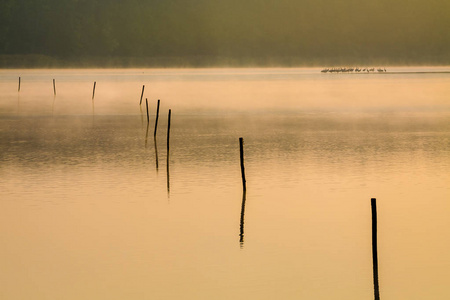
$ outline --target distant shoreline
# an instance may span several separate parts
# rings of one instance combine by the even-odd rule
[[[423,59],[423,61],[415,61],[411,60],[399,61],[377,58],[366,59],[356,58],[319,58],[297,57],[292,56],[288,57],[235,57],[213,56],[194,56],[178,57],[174,56],[160,57],[82,57],[62,58],[44,55],[20,55],[12,54],[10,55],[0,54],[0,69],[31,69],[48,68],[52,69],[63,68],[171,68],[209,68],[232,67],[282,67],[289,68],[333,66],[334,65],[345,66],[366,65],[391,67],[412,66],[420,67],[421,66],[433,67],[442,66],[450,66],[450,61],[437,61],[430,59]],[[394,74],[391,71],[386,73]]]
[[[373,72],[369,73],[365,72],[355,72],[335,73],[341,75],[343,74],[352,75],[386,75],[405,74],[450,74],[450,71],[397,71],[393,72],[388,71],[384,72]],[[332,73],[324,73],[327,74],[334,74]]]

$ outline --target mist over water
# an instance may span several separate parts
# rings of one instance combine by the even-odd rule
[[[404,72],[444,72],[449,70],[444,67],[396,68],[392,67],[387,74],[321,74],[318,69],[177,69],[96,70],[12,71],[0,71],[3,82],[1,89],[4,100],[0,112],[41,115],[92,115],[92,94],[93,82],[96,81],[95,113],[99,115],[137,115],[136,107],[141,95],[142,85],[146,85],[145,94],[155,110],[156,99],[164,99],[163,104],[181,113],[191,113],[268,112],[274,113],[299,112],[376,112],[439,111],[448,110],[448,101],[446,95],[449,91],[449,76],[445,73],[417,74]],[[52,78],[56,79],[57,97],[53,96]],[[21,92],[17,93],[18,76],[22,76]]]
[[[448,68],[387,68],[387,74],[321,74],[319,69],[226,69],[0,70],[0,239],[1,295],[6,299],[313,299],[373,299],[370,198],[376,197],[378,208],[378,255],[381,298],[398,299],[448,299],[449,253],[450,169],[450,76]],[[244,138],[247,193],[243,199],[239,159],[239,136]],[[152,138],[157,99],[162,101],[157,136]],[[168,109],[172,111],[169,158],[166,147]],[[148,134],[145,107],[145,98],[149,101],[150,119]],[[139,103],[143,84],[145,88],[142,107]],[[56,97],[53,93],[52,79],[56,80]],[[94,100],[91,94],[95,80],[96,90]],[[19,75],[22,89],[17,92]]]

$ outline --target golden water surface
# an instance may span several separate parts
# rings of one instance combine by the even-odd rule
[[[192,70],[0,70],[0,299],[373,299],[370,197],[378,198],[378,252],[380,291],[382,299],[449,299],[450,269],[450,73],[360,74],[321,74],[317,69],[200,69]],[[239,136],[244,138],[247,189],[244,212],[239,156]],[[153,136],[157,99],[162,99],[156,141]],[[442,71],[446,68],[396,68],[395,72]],[[169,160],[167,154],[168,109],[172,110]],[[147,133],[145,97],[149,102],[150,122]],[[145,88],[143,105],[139,104],[143,84]],[[92,100],[93,81],[97,89]],[[51,84],[55,77],[56,95]],[[22,87],[18,93],[18,76]]]

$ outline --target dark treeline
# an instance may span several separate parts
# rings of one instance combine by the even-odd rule
[[[186,65],[195,66],[232,64],[237,65],[271,65],[368,64],[373,63],[396,64],[450,64],[450,1],[445,0],[213,0],[40,0],[0,0],[0,66],[13,66],[28,60],[31,64],[56,63],[84,66],[91,63],[98,66],[107,65]]]

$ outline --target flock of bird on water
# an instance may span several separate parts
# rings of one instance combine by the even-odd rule
[[[356,72],[361,73],[359,72],[364,72],[368,73],[375,72],[375,68],[363,68],[363,69],[356,67],[357,68],[350,67],[352,68],[340,67],[338,68],[326,68],[321,70],[322,73],[343,73]],[[385,68],[377,68],[377,72],[387,72]]]

